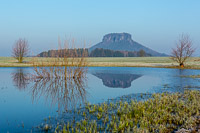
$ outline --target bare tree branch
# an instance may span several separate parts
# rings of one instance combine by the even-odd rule
[[[22,63],[25,56],[26,57],[28,54],[29,50],[28,41],[25,39],[23,39],[19,38],[21,39],[17,40],[13,47],[12,52],[12,56],[16,59],[17,59],[19,63]]]
[[[171,57],[170,58],[178,63],[179,63],[180,66],[184,66],[184,64],[188,59],[188,58],[192,56],[192,55],[195,51],[196,50],[192,47],[192,43],[193,44],[191,39],[190,39],[189,35],[185,34],[182,34],[179,39],[177,45],[176,43],[176,48],[173,48],[171,53]]]

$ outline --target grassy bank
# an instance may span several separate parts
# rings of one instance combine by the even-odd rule
[[[125,57],[89,57],[88,59],[87,57],[88,65],[89,66],[102,66],[109,67],[113,66],[114,67],[152,67],[171,68],[177,68],[178,64],[175,62],[169,59],[169,57]],[[53,58],[37,58],[29,57],[25,58],[24,63],[17,63],[17,62],[14,58],[10,57],[0,57],[0,67],[29,67],[33,66],[33,62],[40,63],[40,65],[42,61],[42,65],[47,66],[47,64],[51,64],[51,62],[55,59]],[[193,57],[185,64],[185,68],[192,69],[200,69],[200,57]]]

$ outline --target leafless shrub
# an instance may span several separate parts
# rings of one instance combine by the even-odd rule
[[[179,39],[177,45],[176,43],[176,48],[173,48],[172,51],[171,56],[170,58],[178,63],[180,63],[178,64],[182,67],[184,67],[184,63],[190,58],[195,51],[195,50],[192,46],[192,41],[189,36],[190,35],[184,34],[182,34]]]
[[[34,85],[32,91],[33,100],[42,95],[46,95],[46,99],[51,98],[54,104],[56,100],[59,104],[59,106],[64,105],[66,110],[71,103],[74,106],[75,103],[81,103],[85,101],[86,90],[85,89],[87,85],[86,84],[87,76],[86,78],[87,68],[87,62],[86,58],[85,58],[87,54],[84,50],[80,53],[76,48],[68,49],[69,44],[66,40],[64,44],[64,49],[61,48],[61,44],[59,40],[59,49],[57,53],[55,55],[56,57],[51,59],[49,62],[42,62],[38,63],[38,61],[33,61],[35,67],[34,68],[34,73],[32,76],[32,80],[34,81]],[[74,47],[74,43],[73,39],[71,43]]]
[[[25,56],[26,57],[28,54],[29,50],[28,41],[25,39],[23,39],[19,38],[21,39],[17,40],[13,47],[12,52],[12,56],[16,59],[17,59],[19,63],[22,63]]]

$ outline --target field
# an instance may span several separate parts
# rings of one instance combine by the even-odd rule
[[[170,59],[169,57],[88,57],[87,59],[86,57],[88,66],[95,66],[114,67],[152,67],[171,68],[178,68],[178,64]],[[43,66],[46,66],[46,64],[51,64],[51,62],[56,58],[29,57],[25,58],[24,63],[18,63],[14,58],[10,57],[0,57],[0,67],[29,67],[33,66],[33,62],[43,64]],[[185,63],[185,68],[192,69],[200,69],[200,57],[193,57]]]

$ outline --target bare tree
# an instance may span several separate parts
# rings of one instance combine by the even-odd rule
[[[28,41],[25,39],[23,39],[19,38],[21,39],[17,40],[13,47],[12,52],[12,56],[16,59],[17,59],[19,63],[22,63],[25,56],[26,57],[28,54],[29,50]]]
[[[193,44],[191,39],[190,39],[189,35],[185,34],[182,34],[179,39],[177,43],[175,48],[172,49],[171,56],[170,58],[178,63],[179,63],[180,67],[184,67],[184,63],[190,58],[188,57],[191,57],[195,50],[192,46],[192,44]]]

